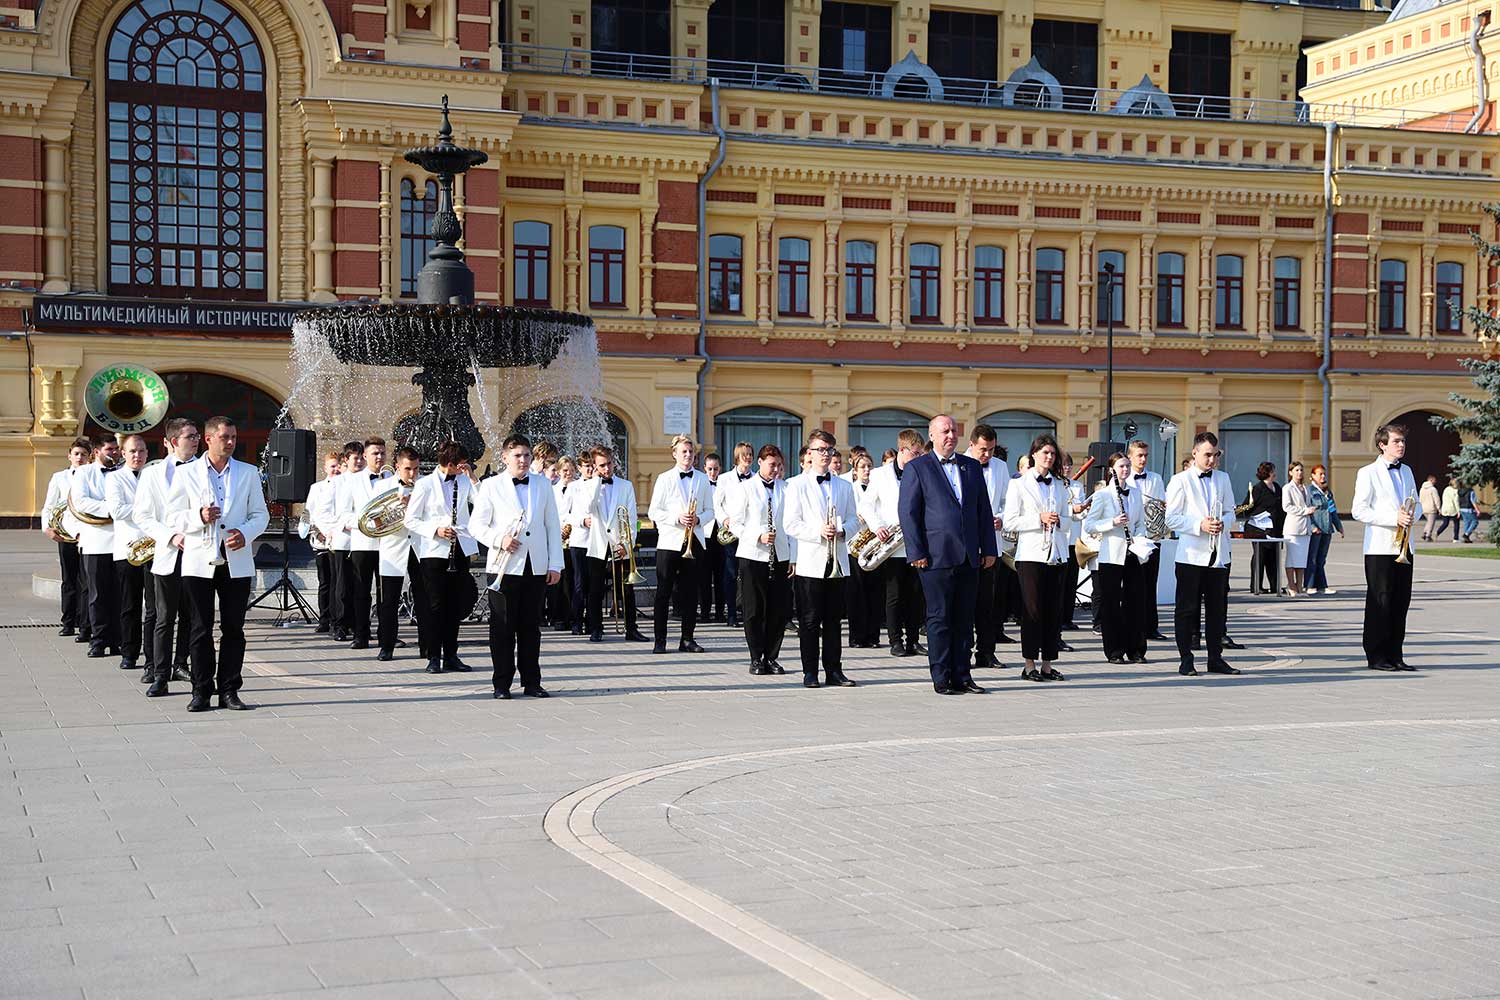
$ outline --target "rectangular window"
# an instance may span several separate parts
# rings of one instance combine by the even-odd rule
[[[594,51],[591,68],[595,75],[608,76],[660,78],[668,75],[671,52],[671,0],[591,0],[591,40]]]
[[[1301,330],[1300,307],[1300,283],[1301,261],[1294,257],[1277,257],[1274,264],[1273,309],[1273,323],[1276,330]]]
[[[1088,108],[1092,104],[1098,84],[1098,24],[1091,22],[1038,19],[1032,24],[1032,55],[1041,66],[1056,77],[1064,89],[1064,106],[1071,108]]]
[[[1098,253],[1096,324],[1120,326],[1125,323],[1125,254],[1119,251],[1105,250]],[[1105,269],[1112,268],[1112,272]]]
[[[1184,299],[1184,256],[1179,253],[1159,253],[1158,261],[1156,325],[1160,328],[1182,328],[1185,324]]]
[[[550,307],[550,224],[534,221],[520,221],[515,224],[513,232],[513,304],[522,306]]]
[[[1231,35],[1209,32],[1173,30],[1169,64],[1168,88],[1179,116],[1221,118],[1228,117],[1231,92]]]
[[[1003,248],[994,246],[980,246],[975,249],[975,257],[973,273],[974,295],[973,318],[975,325],[1003,325],[1005,321],[1005,253]]]
[[[993,14],[932,9],[928,26],[929,66],[942,78],[960,80],[996,81],[998,74],[998,16]]]
[[[810,240],[792,237],[783,237],[778,242],[778,312],[780,316],[795,317],[810,317]]]
[[[1044,248],[1037,251],[1034,275],[1035,293],[1035,324],[1040,325],[1061,325],[1064,321],[1064,301],[1065,257],[1062,249]]]
[[[438,199],[436,182],[428,179],[419,193],[414,181],[408,178],[401,181],[401,297],[411,297],[417,294],[417,277],[426,260],[427,253],[437,244],[429,235],[429,228],[437,210]]]
[[[1243,258],[1235,255],[1219,255],[1216,259],[1215,304],[1215,328],[1234,330],[1243,329]]]
[[[820,18],[820,56],[819,79],[820,88],[865,90],[874,74],[884,73],[891,66],[891,7],[865,3],[824,0]]]
[[[1406,265],[1403,261],[1387,260],[1379,262],[1380,276],[1378,298],[1378,330],[1383,333],[1406,333]]]
[[[1450,334],[1463,332],[1463,265],[1455,262],[1442,262],[1437,264],[1435,276],[1435,327],[1437,332]]]
[[[591,308],[606,309],[622,309],[626,306],[624,289],[625,233],[623,227],[602,225],[589,228],[589,291]]]
[[[785,65],[784,43],[785,35],[785,0],[715,0],[708,13],[708,51],[711,73],[729,86],[738,83],[750,85],[761,68],[760,77],[772,75]]]
[[[723,234],[710,236],[709,245],[709,311],[713,313],[737,314],[742,312],[742,240],[739,236]]]
[[[845,319],[857,321],[873,321],[877,319],[875,300],[876,262],[876,245],[869,241],[850,241],[845,248]]]
[[[936,324],[940,321],[940,304],[939,285],[941,265],[941,249],[933,244],[917,243],[911,245],[909,252],[909,305],[910,323]]]

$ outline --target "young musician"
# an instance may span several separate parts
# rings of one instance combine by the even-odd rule
[[[915,656],[923,651],[918,638],[924,612],[920,584],[916,571],[908,564],[905,544],[896,547],[880,568],[885,594],[885,617],[891,655],[898,657]],[[899,503],[900,485],[906,466],[923,452],[923,437],[916,431],[907,427],[898,434],[898,449],[894,462],[870,473],[870,489],[862,494],[859,515],[876,534],[880,543],[885,544],[899,527]]]
[[[861,568],[857,559],[850,557],[850,582],[847,589],[848,596],[849,648],[879,648],[885,603],[884,579],[880,566],[869,572]],[[870,487],[869,481],[873,470],[872,460],[867,450],[857,446],[851,450],[851,468],[849,478],[856,500],[856,510],[860,510]],[[868,527],[861,517],[857,517],[857,527],[861,530]]]
[[[41,514],[43,535],[57,544],[61,575],[61,619],[59,635],[65,637],[89,631],[85,590],[80,584],[80,557],[77,542],[78,524],[66,510],[72,481],[78,470],[88,463],[93,448],[86,438],[73,441],[68,454],[69,467],[53,474],[49,482]],[[73,543],[64,543],[51,526],[53,518],[59,510],[63,511],[61,523],[66,531],[76,539]]]
[[[1130,486],[1139,491],[1144,510],[1144,503],[1150,499],[1165,500],[1165,486],[1159,474],[1147,468],[1150,452],[1150,445],[1142,439],[1135,439],[1128,444],[1127,453],[1131,466]],[[1145,585],[1148,607],[1145,625],[1148,640],[1166,641],[1166,637],[1160,630],[1159,611],[1156,601],[1157,584],[1160,568],[1161,550],[1159,545],[1149,558],[1145,566]]]
[[[1208,657],[1207,672],[1233,675],[1241,672],[1222,659],[1222,643],[1227,612],[1227,578],[1230,559],[1230,535],[1236,523],[1232,487],[1228,475],[1213,468],[1218,439],[1212,432],[1202,432],[1195,436],[1189,469],[1174,475],[1167,487],[1166,526],[1179,535],[1176,559],[1177,583],[1174,628],[1180,661],[1179,674],[1195,677],[1199,673],[1193,664],[1192,637],[1199,627],[1200,601],[1207,610],[1203,631],[1207,641]]]
[[[168,503],[167,527],[173,532],[169,544],[182,550],[182,573],[192,624],[192,697],[187,708],[191,713],[210,710],[210,694],[218,693],[218,707],[240,711],[250,708],[239,698],[245,647],[244,620],[255,570],[251,546],[270,521],[257,468],[231,458],[237,441],[237,428],[228,417],[214,416],[203,427],[208,450],[202,460],[178,468]],[[220,638],[217,664],[212,633],[216,599],[219,605]]]
[[[1062,565],[1067,556],[1063,521],[1071,501],[1064,481],[1054,473],[1059,450],[1054,437],[1045,434],[1036,436],[1030,446],[1031,468],[1009,486],[1003,520],[1007,528],[1018,533],[1015,561],[1022,599],[1022,653],[1026,663],[1021,678],[1035,682],[1067,679],[1050,665],[1057,659],[1060,636],[1058,618],[1061,605]]]
[[[720,510],[738,539],[736,554],[741,563],[738,572],[744,599],[744,630],[750,657],[750,675],[785,674],[778,660],[791,610],[791,544],[784,527],[786,484],[781,480],[784,458],[778,446],[769,443],[761,448],[758,457],[759,474],[726,487],[726,498]]]
[[[331,526],[334,520],[337,487],[336,478],[341,472],[341,452],[331,451],[324,456],[324,478],[311,485],[305,505],[310,522],[309,541],[314,553],[317,573],[319,622],[315,633],[328,634],[337,622],[342,622],[342,597],[336,584],[335,553],[329,543]]]
[[[707,558],[700,574],[699,590],[700,594],[700,621],[725,621],[725,594],[723,581],[726,556],[723,545],[718,540],[718,526],[724,523],[718,514],[723,458],[716,452],[711,452],[703,457],[702,467],[715,496],[714,509],[715,530],[706,539]],[[731,480],[725,479],[724,486]]]
[[[1363,644],[1369,669],[1388,671],[1411,671],[1416,669],[1405,662],[1403,648],[1413,580],[1414,555],[1409,536],[1424,514],[1410,466],[1403,462],[1406,448],[1406,426],[1388,423],[1378,430],[1375,442],[1380,457],[1358,471],[1352,507],[1353,517],[1366,525],[1363,547],[1367,591],[1364,611]],[[1398,545],[1398,534],[1407,536],[1403,545]]]
[[[1116,664],[1145,662],[1146,639],[1144,630],[1146,595],[1142,554],[1148,557],[1156,545],[1144,536],[1140,491],[1132,488],[1129,459],[1124,453],[1116,452],[1106,462],[1106,476],[1095,492],[1084,519],[1082,530],[1099,535],[1098,553],[1093,565],[1093,600],[1097,607],[1103,650],[1108,661]]]
[[[164,426],[165,441],[170,450],[163,462],[148,467],[142,472],[132,508],[134,520],[156,541],[151,568],[151,581],[156,612],[154,635],[151,636],[154,670],[146,693],[148,697],[167,696],[169,679],[192,682],[188,665],[191,646],[191,619],[182,584],[183,548],[178,533],[168,525],[173,491],[184,467],[196,461],[200,442],[200,433],[196,424],[185,418],[171,418]]]
[[[349,563],[354,575],[352,619],[353,640],[349,649],[365,649],[369,647],[372,592],[378,581],[380,539],[367,536],[358,527],[359,515],[366,505],[377,496],[391,488],[386,481],[390,475],[382,469],[385,462],[386,444],[383,438],[372,436],[363,441],[363,471],[350,475],[347,481],[340,480],[341,526],[349,541]]]
[[[1062,521],[1066,532],[1066,558],[1062,566],[1062,579],[1059,593],[1060,603],[1058,617],[1059,628],[1064,632],[1079,629],[1073,620],[1080,569],[1076,556],[1075,546],[1082,533],[1082,522],[1087,509],[1085,484],[1072,478],[1073,462],[1070,452],[1061,451],[1058,462],[1058,476],[1069,495],[1069,503]],[[1074,648],[1061,636],[1058,645],[1059,652],[1073,652]]]
[[[427,627],[428,607],[423,580],[409,529],[404,523],[400,529],[381,538],[378,553],[380,581],[377,614],[378,661],[392,661],[398,636],[398,611],[404,578],[410,578],[413,601],[413,615],[416,621],[420,655],[426,660],[429,656]],[[394,484],[389,488],[402,494],[403,506],[409,507],[411,495],[414,490],[420,459],[415,449],[403,445],[395,454],[394,479],[385,481]]]
[[[565,538],[564,543],[564,565],[560,582],[548,588],[547,597],[546,616],[554,632],[568,632],[573,616],[571,603],[573,569],[570,548]],[[561,455],[554,466],[557,478],[553,485],[554,497],[559,513],[559,519],[565,533],[570,532],[571,510],[572,499],[582,491],[577,488],[578,472],[575,460],[570,455]]]
[[[468,562],[479,548],[470,529],[470,497],[475,488],[469,469],[470,457],[463,445],[449,439],[438,446],[436,470],[417,481],[407,505],[405,523],[417,561],[426,601],[426,673],[468,672],[471,668],[457,657],[460,626],[478,602]]]
[[[785,485],[784,516],[785,532],[798,540],[794,582],[800,619],[798,633],[805,688],[819,688],[818,669],[821,661],[827,686],[855,687],[842,671],[842,619],[849,568],[846,531],[857,523],[853,487],[830,473],[831,458],[836,442],[832,434],[818,429],[809,435],[807,452],[810,462],[808,472]]]
[[[587,631],[591,642],[602,642],[604,638],[603,610],[607,591],[619,596],[627,641],[647,641],[638,628],[635,585],[628,581],[630,554],[635,545],[639,522],[637,500],[633,484],[627,477],[614,475],[614,454],[610,448],[599,446],[592,453],[593,477],[580,488],[570,515],[573,525],[571,537],[580,540],[578,570],[585,574]],[[625,512],[623,535],[618,514],[622,507]]]
[[[474,536],[489,549],[487,572],[492,579],[489,589],[490,612],[489,635],[495,699],[510,700],[510,687],[519,670],[523,693],[534,698],[550,697],[541,682],[539,656],[545,587],[560,581],[562,564],[561,528],[551,484],[539,475],[529,473],[533,458],[528,438],[514,433],[501,445],[505,470],[480,484],[469,526]]]
[[[694,640],[698,599],[697,579],[706,560],[706,540],[713,527],[713,491],[705,474],[693,468],[694,443],[687,435],[673,437],[671,449],[676,465],[659,475],[654,484],[648,514],[658,529],[657,566],[657,586],[654,611],[655,653],[666,654],[669,611],[674,605],[683,621],[678,651],[698,653],[707,651]]]
[[[587,585],[586,546],[582,537],[571,533],[565,549],[565,560],[573,569],[570,585],[571,613],[571,635],[584,635],[587,604]],[[572,496],[565,511],[560,510],[560,515],[572,519],[574,507],[583,493],[592,488],[587,485],[593,480],[595,473],[593,449],[588,449],[581,452],[576,460],[579,473],[579,479],[576,487],[572,488]]]
[[[724,545],[724,565],[722,573],[722,586],[726,604],[726,622],[731,627],[742,626],[738,580],[738,541]],[[743,483],[755,477],[756,452],[750,443],[742,441],[735,445],[733,453],[734,466],[731,486]],[[729,523],[724,507],[725,501],[720,499],[738,496],[738,490],[720,491],[716,490],[715,499],[717,523]]]
[[[1003,666],[995,654],[998,638],[1006,613],[1000,575],[1003,565],[998,558],[988,566],[979,568],[976,585],[975,644],[972,668],[998,668]],[[1003,541],[1003,515],[1010,474],[1005,462],[994,453],[997,441],[996,431],[989,425],[981,423],[975,425],[970,434],[967,455],[979,464],[986,488],[990,519],[995,533],[996,553],[1000,552]]]
[[[352,531],[344,526],[343,514],[346,491],[352,487],[356,476],[364,471],[364,444],[359,441],[350,441],[343,446],[340,475],[334,482],[329,493],[320,499],[324,509],[314,509],[312,516],[314,522],[328,539],[332,557],[334,600],[335,612],[332,630],[333,640],[341,642],[349,642],[354,630],[357,578],[350,561]]]
[[[70,487],[70,497],[75,514],[106,520],[104,524],[91,524],[79,518],[78,545],[87,580],[90,635],[89,658],[101,658],[119,651],[118,603],[113,562],[113,525],[108,521],[109,511],[105,488],[105,478],[121,466],[121,449],[113,435],[102,435],[97,442],[94,462],[84,468],[74,477]]]
[[[155,597],[147,565],[130,565],[131,545],[148,537],[147,528],[135,517],[134,510],[141,475],[146,463],[148,451],[145,439],[133,434],[123,441],[124,469],[106,478],[106,499],[113,522],[113,569],[119,616],[118,629],[122,644],[120,670],[134,670],[143,651],[143,633],[146,638],[144,643],[145,665],[143,680],[149,682],[155,673],[152,643],[156,616]]]

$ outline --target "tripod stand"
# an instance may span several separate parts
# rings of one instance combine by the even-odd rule
[[[289,574],[290,550],[290,531],[288,518],[283,508],[282,521],[282,562],[279,580],[252,601],[246,610],[257,607],[274,595],[277,599],[276,609],[279,613],[273,624],[277,627],[288,626],[299,618],[304,623],[311,623],[317,620],[317,614],[291,581]]]

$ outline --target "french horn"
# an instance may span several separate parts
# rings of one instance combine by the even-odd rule
[[[69,507],[60,505],[53,510],[49,520],[49,526],[55,535],[56,540],[64,544],[76,545],[78,541],[77,537],[67,531],[63,525],[64,517]]]
[[[163,420],[170,404],[170,397],[164,378],[145,366],[121,363],[105,366],[90,378],[85,389],[85,408],[92,420],[106,430],[119,435],[140,433],[154,427]]]

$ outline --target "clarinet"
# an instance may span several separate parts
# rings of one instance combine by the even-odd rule
[[[1130,529],[1128,506],[1120,484],[1117,478],[1114,483],[1117,499],[1120,505],[1122,514],[1126,515],[1126,522],[1124,526],[1125,538],[1128,547],[1132,540]]]
[[[773,578],[776,574],[778,562],[777,561],[776,542],[774,524],[774,489],[769,491],[767,511],[766,529],[771,538],[769,558],[769,569]]]
[[[455,532],[455,537],[451,542],[446,571],[452,573],[467,572],[466,561],[457,534],[457,519],[458,501],[460,489],[457,474],[453,481],[453,498],[450,523]]]

